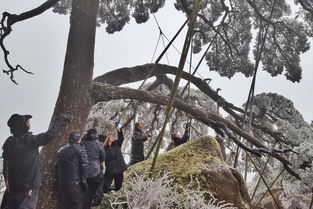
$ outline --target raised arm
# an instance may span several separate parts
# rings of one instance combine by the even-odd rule
[[[99,142],[100,150],[100,161],[101,163],[105,161],[106,157],[106,153],[104,148],[101,142]]]
[[[118,135],[117,144],[121,147],[123,143],[124,139],[123,131],[120,129],[118,129],[117,132]]]
[[[133,135],[132,140],[136,143],[143,142],[147,141],[148,137],[148,136],[140,132],[136,131],[135,131]]]
[[[70,120],[70,117],[71,116],[63,114],[57,121],[57,122],[50,127],[47,132],[36,135],[31,135],[27,138],[27,142],[30,146],[35,147],[39,147],[47,144],[53,139],[62,131],[65,126]]]
[[[190,136],[189,133],[189,125],[187,122],[184,134],[182,138],[181,139],[183,143],[187,142],[188,141]]]

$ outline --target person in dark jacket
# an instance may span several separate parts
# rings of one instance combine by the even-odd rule
[[[110,187],[114,179],[114,190],[117,191],[121,189],[124,178],[123,176],[123,172],[127,170],[127,167],[122,154],[121,149],[124,140],[124,136],[122,131],[121,129],[117,129],[117,134],[118,136],[117,141],[113,136],[109,136],[107,143],[104,145],[106,154],[105,164],[106,168],[104,176],[104,193],[108,193],[111,189]]]
[[[185,131],[183,136],[179,135],[181,134],[175,133],[177,134],[172,134],[172,140],[174,141],[175,147],[176,147],[184,143],[186,143],[189,139],[189,123],[187,123],[185,127]]]
[[[144,133],[143,131],[144,127],[142,123],[137,123],[136,122],[135,127],[131,141],[131,157],[129,165],[132,165],[136,163],[140,162],[144,160],[144,142],[147,141],[148,137],[150,137],[151,136],[147,133]]]
[[[69,143],[65,145],[58,151],[57,156],[58,185],[59,195],[59,201],[58,208],[63,209],[82,209],[84,204],[84,200],[86,195],[87,183],[87,178],[88,158],[86,152],[85,147],[80,145],[81,138],[78,132],[71,132],[68,139]]]
[[[83,142],[81,143],[85,146],[88,158],[89,163],[88,166],[88,175],[87,182],[88,186],[87,195],[85,203],[84,209],[88,209],[92,206],[96,206],[100,204],[101,202],[102,197],[103,193],[103,174],[101,171],[101,166],[105,159],[105,152],[102,143],[98,141],[98,135],[96,130],[94,129],[88,129],[87,133]]]
[[[22,209],[26,208],[31,209],[36,209],[38,188],[40,187],[41,183],[40,163],[39,156],[39,147],[47,144],[56,137],[63,128],[70,120],[70,115],[62,115],[57,122],[52,125],[47,132],[36,135],[34,135],[29,131],[30,127],[30,123],[29,119],[33,116],[27,115],[13,114],[10,118],[7,123],[10,129],[10,131],[13,135],[6,140],[2,148],[3,152],[2,156],[4,160],[3,163],[3,173],[7,189],[7,193],[5,201],[6,201],[8,209]]]

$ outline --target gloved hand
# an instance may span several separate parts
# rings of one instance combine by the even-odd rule
[[[149,138],[147,137],[151,137],[151,134],[147,133],[146,134],[145,132],[144,137]]]
[[[119,120],[114,123],[116,128],[117,127],[118,127],[120,123],[120,120]]]

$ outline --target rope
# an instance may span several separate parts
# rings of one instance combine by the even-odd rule
[[[190,59],[189,70],[189,74],[191,74],[192,64],[192,57],[193,59],[192,52],[192,48],[190,51]],[[188,104],[190,101],[190,85],[191,85],[189,81],[188,87],[187,102]],[[190,115],[186,113],[187,118],[187,122],[188,124],[191,120],[191,116]],[[189,136],[191,139],[190,125],[188,128]],[[192,35],[191,45],[192,47],[193,41],[193,37]]]
[[[164,48],[166,47],[165,44],[164,40],[163,35],[161,36]],[[165,54],[166,56],[167,62],[169,65],[169,59],[167,53]]]
[[[252,106],[253,100],[257,73],[263,50],[265,44],[268,31],[270,24],[268,23],[266,28],[265,33],[263,37],[261,37],[261,33],[263,30],[262,19],[260,22],[260,33],[259,37],[258,42],[257,54],[256,61],[253,78],[251,84],[248,97],[245,108],[244,115],[241,126],[241,130],[244,127],[246,115],[247,115],[247,110],[250,103],[251,103],[251,108]],[[238,159],[240,151],[240,147],[237,147],[234,164],[234,168],[236,168],[237,167]],[[276,6],[276,0],[273,3],[271,10],[270,17],[269,19],[271,20],[273,15],[275,4]],[[249,129],[250,130],[251,129],[252,115],[252,109],[250,109]],[[259,46],[261,41],[261,49]]]
[[[196,67],[191,75],[194,76],[201,64],[207,53],[211,47],[213,43],[213,42],[217,36],[217,33],[216,33],[209,45],[206,50],[203,54]],[[181,96],[183,95],[187,88],[187,85],[191,84],[190,83],[190,81],[188,81],[183,90],[181,94]],[[220,27],[217,29],[219,32]],[[202,79],[204,78],[200,76]]]
[[[154,13],[153,12],[153,16],[159,30],[160,34],[159,39],[161,37],[163,44],[164,48],[166,48],[164,40],[164,37],[162,36],[165,36],[163,32],[157,19]],[[167,55],[167,53],[165,54],[166,56],[167,62],[169,65],[169,59]],[[151,61],[152,63],[153,58]]]
[[[253,160],[247,152],[246,151],[247,156],[252,163],[262,179],[262,180],[266,187],[273,199],[277,208],[280,209],[280,207],[277,201],[271,191],[270,188],[264,178],[260,171],[257,167],[257,166]]]
[[[253,199],[259,186],[260,180],[261,182],[261,177],[259,177],[259,178],[256,185],[252,195],[250,199],[251,199],[251,203]],[[265,163],[261,172],[263,175],[264,173],[266,168],[271,158],[271,156],[270,154],[267,158],[266,162]],[[273,147],[274,149],[276,144],[276,142]]]
[[[278,174],[269,187],[270,188],[274,187],[273,186],[285,170],[284,167],[279,174]],[[258,201],[255,206],[258,206],[265,196],[266,193],[263,193],[261,197]]]
[[[155,62],[157,65],[162,58],[168,49],[172,44],[178,36],[187,23],[188,21],[188,19],[186,19],[186,20],[183,24],[179,29],[172,39],[165,48],[159,56]],[[134,100],[135,99],[131,99],[130,101],[119,115],[118,120],[119,121],[121,121],[122,117],[123,119],[125,115],[127,110]],[[145,83],[154,71],[156,67],[155,65],[154,67],[148,74],[141,84],[138,88],[139,89],[141,89]],[[109,132],[108,136],[105,141],[106,144],[108,142],[109,136],[113,134],[115,130],[115,128],[112,128]]]
[[[197,68],[193,68],[190,62],[187,62],[190,64],[190,68],[192,68],[194,69],[193,73],[191,74],[193,77],[199,68],[205,56],[209,50],[218,34],[216,33],[212,40],[203,54],[196,67]],[[190,85],[190,81],[189,80],[185,86],[184,86],[183,90],[180,95],[180,97],[183,97],[184,93],[189,85]],[[221,24],[216,31],[219,31],[221,27],[220,28]],[[154,149],[155,144],[156,145],[155,143],[153,147],[152,145],[152,149]],[[171,114],[171,116],[174,111],[174,109],[173,109]],[[204,78],[198,73],[202,79]],[[190,116],[190,120],[192,119]],[[180,51],[179,53],[181,54]],[[225,16],[224,18],[226,18]]]
[[[171,46],[181,55],[183,54],[176,48],[174,44]],[[202,75],[200,73],[196,72],[201,79],[204,79]],[[169,41],[169,39],[165,36],[167,35],[163,34],[165,38]],[[187,61],[185,61],[189,64],[191,64]],[[196,69],[194,67],[191,68]]]
[[[190,23],[186,36],[184,45],[177,72],[174,82],[173,88],[172,88],[169,100],[167,104],[166,111],[166,117],[162,128],[158,137],[158,142],[156,152],[154,157],[153,160],[150,171],[151,172],[149,176],[151,177],[152,171],[154,170],[159,151],[161,146],[164,133],[168,122],[172,112],[172,109],[174,101],[178,88],[181,77],[183,71],[191,41],[195,27],[197,14],[198,14],[199,6],[201,0],[194,0],[194,6],[190,19]]]
[[[161,35],[161,31],[160,31],[157,43],[154,50],[153,55],[150,62],[152,63],[153,60],[157,49],[159,44],[159,42],[161,38],[162,34]]]
[[[312,209],[313,207],[313,190],[312,193],[311,201],[309,209]]]

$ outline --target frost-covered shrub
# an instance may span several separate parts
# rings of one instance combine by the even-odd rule
[[[174,179],[169,177],[167,173],[165,173],[154,179],[149,178],[146,176],[136,174],[129,182],[122,192],[113,193],[106,196],[106,201],[103,203],[102,208],[108,208],[108,202],[112,209],[120,209],[124,208],[133,209],[181,209],[236,209],[230,203],[226,203],[222,201],[219,201],[213,197],[210,193],[198,190],[192,190],[176,186],[173,183]],[[210,197],[209,202],[205,201],[205,195]]]
[[[300,175],[301,181],[298,180],[285,171],[280,177],[278,181],[273,185],[272,189],[283,189],[282,197],[285,205],[290,205],[295,204],[295,201],[303,198],[305,199],[311,196],[311,191],[313,187],[313,170],[312,166],[313,154],[313,129],[312,125],[306,122],[294,106],[293,102],[283,96],[272,93],[263,93],[255,96],[253,106],[253,110],[255,115],[254,119],[256,123],[261,124],[270,128],[280,134],[281,141],[277,141],[265,133],[253,128],[253,134],[257,137],[264,140],[263,143],[269,147],[273,147],[281,149],[288,148],[292,148],[294,152],[284,153],[285,157],[289,160],[291,169]],[[266,179],[267,183],[270,184],[278,175],[283,168],[282,164],[276,160],[271,159],[267,165],[263,175]],[[256,194],[258,195],[267,191],[267,190],[262,182]],[[263,167],[267,158],[259,159],[259,168]],[[256,179],[260,177],[256,176],[255,181],[253,181],[254,185],[250,186],[251,190],[250,195],[255,187]]]

